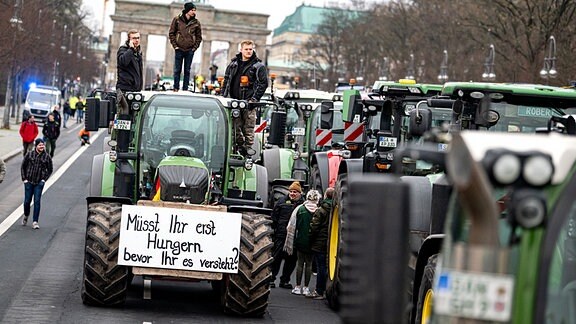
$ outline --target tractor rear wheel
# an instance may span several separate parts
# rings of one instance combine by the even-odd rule
[[[99,202],[88,205],[88,216],[85,243],[85,249],[84,266],[81,295],[84,304],[96,306],[115,306],[124,304],[127,292],[132,276],[129,267],[117,265],[122,207],[121,203],[109,202]]]
[[[225,278],[223,283],[225,286],[222,301],[225,313],[245,316],[258,317],[264,315],[268,305],[268,300],[270,292],[269,283],[271,279],[272,247],[273,248],[271,222],[269,216],[247,212],[242,213],[242,229],[238,269],[238,273],[229,275]]]
[[[340,306],[340,292],[342,288],[341,273],[341,261],[344,249],[343,243],[342,229],[348,220],[346,213],[346,206],[344,201],[348,191],[347,178],[347,174],[341,174],[338,179],[335,189],[334,199],[329,224],[328,255],[328,277],[326,294],[328,303],[331,309],[335,310],[339,310]]]
[[[433,290],[433,282],[437,263],[438,253],[429,257],[422,276],[420,286],[417,305],[415,322],[416,324],[429,322],[432,314]]]

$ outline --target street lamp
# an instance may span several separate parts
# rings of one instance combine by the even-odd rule
[[[485,81],[494,81],[496,77],[494,70],[495,54],[494,45],[490,43],[488,55],[485,60],[484,67],[484,72],[482,75],[482,79]]]
[[[549,78],[556,78],[557,74],[556,65],[555,67],[556,61],[556,44],[554,36],[550,36],[548,43],[548,55],[544,59],[544,66],[540,72],[540,76],[545,79],[549,80]]]
[[[410,59],[409,64],[407,70],[407,74],[405,77],[405,79],[414,80],[415,78],[414,73],[415,75],[414,68],[414,55],[412,52],[410,55]]]
[[[67,26],[66,23],[63,27],[63,32],[61,48],[63,52],[64,51],[66,50],[66,46],[65,41],[67,35],[66,30],[67,30]]]
[[[379,79],[382,81],[387,81],[389,78],[389,61],[388,57],[384,57],[383,62],[382,71],[381,75]]]
[[[439,82],[443,83],[447,81],[448,81],[448,69],[447,65],[448,61],[448,55],[447,50],[444,50],[443,53],[443,59],[440,66],[440,72],[438,76],[438,78]]]

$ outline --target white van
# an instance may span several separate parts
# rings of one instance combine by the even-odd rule
[[[26,111],[34,116],[37,122],[42,122],[46,119],[48,114],[53,110],[52,107],[57,104],[60,104],[61,94],[60,90],[56,87],[44,86],[36,86],[36,87],[29,89],[26,99],[25,104],[24,111]]]

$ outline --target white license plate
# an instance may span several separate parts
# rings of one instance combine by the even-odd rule
[[[291,135],[295,135],[304,136],[305,134],[305,128],[295,127],[296,128],[293,128],[291,133],[293,134]]]
[[[448,270],[443,270],[437,277],[434,289],[434,309],[436,314],[475,319],[506,322],[510,320],[512,307],[512,302],[514,283],[514,278],[510,275],[486,273],[476,273]]]
[[[131,126],[131,121],[127,120],[115,120],[114,123],[114,129],[125,130],[130,130]]]
[[[383,136],[379,138],[379,146],[382,147],[393,148],[397,147],[397,138],[393,137],[385,137]]]

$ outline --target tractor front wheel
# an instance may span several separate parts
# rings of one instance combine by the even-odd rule
[[[85,243],[84,267],[81,293],[83,304],[97,306],[116,306],[124,304],[127,292],[132,276],[129,267],[117,265],[122,207],[120,203],[107,202],[91,203],[88,207],[88,216]]]
[[[269,283],[271,279],[272,247],[273,247],[271,221],[268,216],[249,212],[242,214],[242,229],[239,260],[238,267],[238,273],[229,275],[223,280],[224,288],[222,300],[225,313],[244,316],[259,317],[264,315],[268,305],[268,300],[270,292]]]
[[[417,305],[415,322],[416,324],[423,323],[428,323],[431,317],[432,312],[433,292],[433,283],[436,267],[438,255],[436,254],[428,258],[427,266],[425,266],[421,280],[419,292]]]

